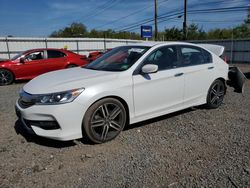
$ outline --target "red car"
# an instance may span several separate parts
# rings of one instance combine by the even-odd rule
[[[88,61],[91,62],[95,60],[101,56],[105,53],[113,49],[110,49],[112,48],[108,49],[107,50],[103,52],[104,51],[98,51],[90,52],[88,57]]]
[[[51,49],[46,48],[42,49],[35,49],[26,51],[17,55],[9,60],[0,60],[0,85],[7,85],[11,83],[16,80],[28,80],[33,78],[41,74],[51,71],[67,68],[78,66],[82,66],[88,63],[87,57],[83,55],[79,55],[70,51],[62,49]]]
[[[90,52],[88,58],[89,62],[91,62],[95,60],[103,54],[104,53],[100,51],[96,51],[94,52]]]

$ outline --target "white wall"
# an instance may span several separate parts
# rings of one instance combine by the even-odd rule
[[[0,37],[0,59],[3,58],[3,59],[7,58],[12,57],[18,53],[26,50],[38,48],[64,48],[66,45],[68,48],[68,50],[70,50],[80,54],[88,55],[89,51],[104,50],[105,48],[113,48],[122,45],[130,44],[135,43],[141,42],[143,41],[135,40],[112,39],[94,38],[16,38],[12,37],[8,38]]]

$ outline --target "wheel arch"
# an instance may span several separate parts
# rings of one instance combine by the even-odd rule
[[[103,100],[104,99],[110,98],[111,99],[115,99],[122,103],[123,107],[124,106],[126,113],[126,121],[125,128],[128,124],[129,126],[130,118],[129,111],[129,107],[126,101],[122,98],[118,96],[114,95],[108,95],[110,96],[105,96],[98,99],[91,103],[91,105],[89,105],[83,117],[82,122],[81,131],[82,129],[82,136],[83,138],[87,138],[88,141],[92,141],[88,138],[87,133],[84,127],[84,119],[86,115],[86,113],[93,105],[99,101]]]
[[[14,83],[16,79],[15,72],[14,74],[13,70],[10,69],[5,67],[0,67],[0,71],[2,68],[2,70],[6,70],[12,73],[13,77],[13,81]]]
[[[226,93],[227,87],[226,86],[226,82],[225,78],[221,77],[218,78],[213,81],[218,80],[222,81],[225,87],[225,95]]]
[[[110,95],[108,96],[102,97],[94,101],[88,108],[88,109],[97,102],[104,99],[109,98],[117,99],[120,103],[121,102],[124,107],[126,111],[126,125],[129,125],[130,121],[130,115],[129,106],[125,100],[121,97],[114,95]]]

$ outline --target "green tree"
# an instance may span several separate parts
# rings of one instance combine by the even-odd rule
[[[187,36],[188,40],[198,40],[205,39],[206,37],[206,32],[196,24],[192,24],[188,26],[187,29]]]
[[[176,27],[173,27],[169,29],[165,29],[164,34],[164,39],[167,40],[182,40],[183,37],[182,30]]]
[[[86,37],[88,34],[87,29],[85,25],[81,23],[74,23],[76,22],[72,23],[69,27],[64,27],[66,28],[60,29],[59,31],[55,31],[49,36],[52,37]]]

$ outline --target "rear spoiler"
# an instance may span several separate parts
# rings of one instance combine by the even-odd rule
[[[223,55],[225,48],[226,47],[218,45],[210,44],[199,44],[200,46],[212,52],[218,56],[221,57]]]

